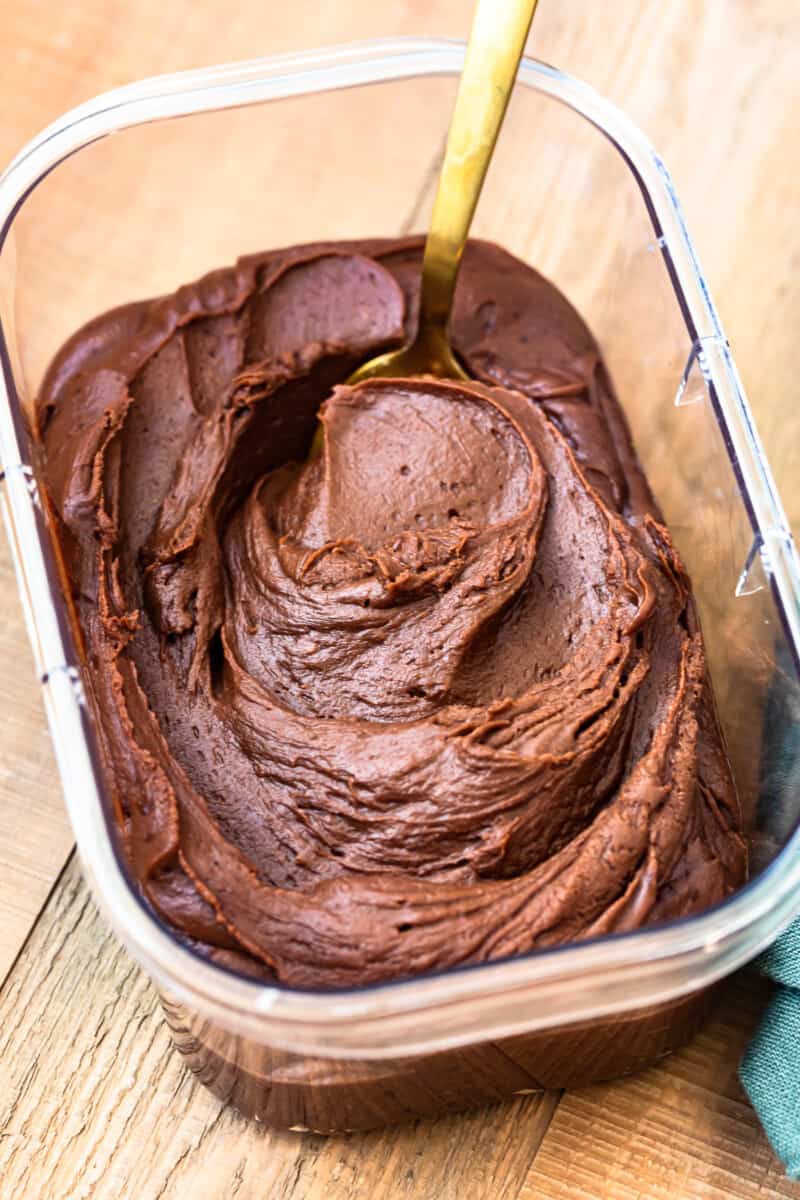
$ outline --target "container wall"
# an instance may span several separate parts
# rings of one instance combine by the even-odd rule
[[[376,1128],[409,1120],[467,1110],[523,1094],[582,1085],[631,1073],[655,1062],[679,1047],[696,1031],[713,1002],[714,990],[706,990],[610,1018],[471,1045],[424,1056],[370,1060],[315,1058],[269,1047],[222,1030],[169,996],[161,995],[162,1006],[174,1043],[195,1075],[218,1097],[248,1116],[275,1128],[331,1133]]]

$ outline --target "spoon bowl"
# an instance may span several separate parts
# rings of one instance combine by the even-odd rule
[[[447,379],[466,380],[470,378],[455,357],[446,331],[437,326],[430,326],[420,323],[419,333],[412,343],[399,349],[379,355],[369,360],[352,373],[347,382],[351,385],[376,376],[403,378],[428,374]]]

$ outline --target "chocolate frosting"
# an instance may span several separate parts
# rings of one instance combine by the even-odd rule
[[[736,795],[716,718],[690,584],[650,494],[594,339],[567,300],[541,276],[494,245],[472,242],[465,255],[453,320],[453,343],[474,382],[375,379],[350,388],[342,382],[359,361],[410,336],[415,324],[421,240],[316,244],[246,258],[164,298],[115,310],[86,326],[60,351],[44,382],[37,410],[45,471],[85,650],[87,683],[125,853],[146,900],[183,938],[213,960],[303,988],[349,986],[509,955],[692,913],[723,898],[744,879],[745,859]],[[325,437],[321,454],[307,456],[320,404]]]

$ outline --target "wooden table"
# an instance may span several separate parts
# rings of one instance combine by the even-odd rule
[[[335,1138],[268,1133],[220,1107],[171,1055],[153,991],[96,915],[75,861],[7,552],[3,545],[0,560],[0,1189],[3,1200],[319,1197],[514,1198],[529,1200],[676,1200],[800,1196],[800,1186],[786,1181],[736,1081],[736,1061],[767,993],[748,975],[729,982],[720,1011],[691,1046],[659,1067],[628,1080],[569,1093],[525,1097],[512,1105],[375,1134]],[[643,125],[670,164],[795,529],[800,526],[800,409],[793,387],[800,360],[800,176],[796,170],[800,64],[797,11],[793,0],[615,0],[541,0],[534,52],[597,85]],[[9,0],[0,6],[0,161],[63,110],[105,88],[151,73],[385,33],[461,33],[467,28],[470,0],[419,0],[315,2],[120,0]]]

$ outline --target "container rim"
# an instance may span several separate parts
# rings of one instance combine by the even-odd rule
[[[328,993],[259,983],[208,962],[186,948],[147,909],[128,881],[101,804],[101,781],[92,751],[93,735],[70,635],[59,615],[52,551],[42,524],[27,434],[20,416],[9,347],[0,324],[0,453],[6,481],[6,505],[16,540],[17,568],[71,823],[92,890],[122,941],[162,988],[231,1030],[298,1050],[330,1056],[425,1052],[461,1043],[579,1021],[660,1002],[699,989],[735,969],[762,949],[800,910],[800,830],[796,831],[768,868],[729,899],[706,912],[667,924],[406,980]],[[0,252],[24,199],[60,161],[113,132],[152,122],[320,92],[433,75],[457,75],[462,67],[465,43],[446,39],[400,38],[369,41],[156,77],[107,92],[66,113],[29,142],[0,176]],[[516,86],[529,87],[567,106],[596,127],[619,151],[638,182],[696,354],[704,354],[710,396],[792,653],[800,662],[800,562],[731,355],[665,166],[634,122],[587,85],[544,63],[524,58]],[[564,990],[569,984],[571,1009],[564,1014]]]

